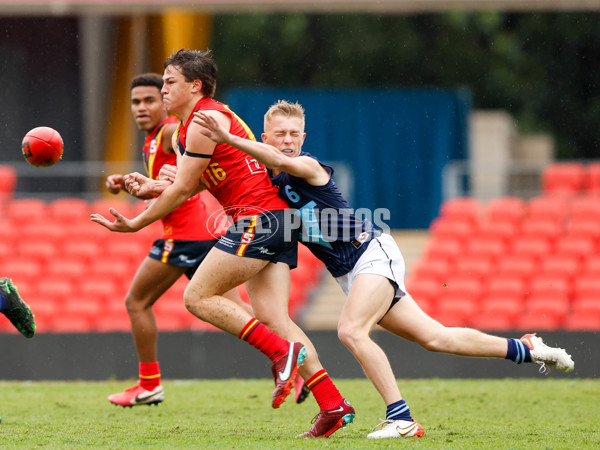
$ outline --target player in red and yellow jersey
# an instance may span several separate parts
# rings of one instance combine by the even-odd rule
[[[139,383],[123,392],[109,396],[109,402],[124,406],[161,403],[164,398],[157,352],[158,333],[152,306],[184,273],[190,279],[201,262],[223,232],[214,229],[211,225],[219,220],[208,220],[211,215],[219,215],[219,211],[214,208],[214,200],[208,192],[202,192],[189,198],[179,207],[162,218],[163,236],[155,241],[148,256],[139,267],[125,299],[125,303],[131,322],[132,332],[139,360]],[[161,94],[162,78],[159,74],[147,73],[135,77],[131,84],[131,111],[139,129],[145,133],[143,156],[148,177],[157,181],[160,169],[166,164],[173,165],[178,161],[172,145],[172,138],[179,122],[176,117],[168,115],[164,107]],[[110,193],[116,194],[126,189],[123,175],[114,174],[107,177],[106,186]],[[244,305],[236,290],[232,289],[226,295],[240,305]],[[155,196],[143,196],[150,201]]]
[[[246,125],[224,105],[212,100],[216,87],[216,66],[209,52],[179,50],[166,60],[162,93],[166,108],[181,120],[181,127],[172,145],[179,147],[177,171],[172,183],[151,180],[138,174],[130,174],[125,180],[129,189],[141,195],[147,192],[161,192],[145,212],[130,220],[111,208],[111,214],[116,218],[112,222],[96,213],[90,219],[113,231],[134,232],[163,217],[197,192],[206,187],[217,198],[233,222],[231,226],[210,251],[194,275],[184,294],[185,305],[194,315],[246,341],[271,359],[276,388],[273,394],[272,406],[278,408],[292,389],[298,370],[306,380],[318,372],[322,381],[321,395],[317,399],[321,410],[332,410],[345,401],[323,368],[309,339],[289,317],[288,306],[290,282],[289,269],[296,266],[298,226],[287,206],[278,196],[263,165],[227,144],[216,144],[200,132],[199,126],[191,121],[194,110],[201,110],[213,117],[229,131],[245,138],[253,138]],[[222,295],[245,281],[255,317]],[[354,409],[348,405],[349,416],[344,423],[353,421]]]

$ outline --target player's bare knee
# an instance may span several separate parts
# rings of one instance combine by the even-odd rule
[[[125,305],[128,312],[129,313],[136,313],[142,310],[143,308],[142,301],[141,303],[140,299],[130,294],[127,294],[125,298]]]
[[[346,322],[341,321],[338,325],[338,338],[347,348],[351,349],[355,347],[359,341],[365,337],[361,330],[353,326],[346,323]]]

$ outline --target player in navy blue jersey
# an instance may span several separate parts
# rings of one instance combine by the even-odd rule
[[[370,222],[356,218],[333,181],[333,169],[321,163],[311,155],[303,152],[305,116],[301,105],[279,100],[265,113],[263,144],[233,136],[209,116],[200,112],[195,115],[194,121],[202,127],[200,132],[217,142],[224,142],[245,152],[272,170],[272,182],[278,186],[280,195],[303,219],[302,241],[326,266],[348,296],[338,323],[338,336],[357,359],[387,406],[386,418],[368,438],[421,437],[424,433],[423,427],[413,419],[408,406],[402,398],[388,359],[383,351],[370,337],[371,331],[377,324],[396,335],[417,343],[429,351],[449,353],[464,356],[512,359],[516,363],[535,362],[545,369],[548,365],[567,372],[574,370],[574,363],[564,349],[548,347],[535,334],[528,334],[519,339],[505,339],[468,328],[446,327],[427,315],[407,293],[404,284],[405,265],[402,255],[394,239],[388,234],[377,231]]]

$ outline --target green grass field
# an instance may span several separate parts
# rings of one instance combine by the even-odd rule
[[[367,380],[337,380],[338,386],[358,411],[354,424],[337,432],[329,439],[295,439],[296,435],[308,429],[318,408],[312,397],[299,406],[290,399],[277,411],[270,407],[272,380],[246,380],[164,381],[167,398],[160,406],[114,407],[106,399],[107,395],[129,386],[131,382],[0,382],[0,447],[84,448],[88,447],[119,448],[153,447],[158,448],[384,448],[392,447],[461,449],[474,448],[600,448],[600,380],[592,379],[554,380],[550,377],[537,379],[465,380],[430,379],[424,380],[400,380],[399,384],[414,415],[426,429],[426,435],[420,439],[371,441],[364,437],[385,413],[384,405]]]

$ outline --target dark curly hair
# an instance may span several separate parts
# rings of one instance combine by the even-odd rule
[[[187,81],[191,82],[199,79],[202,83],[202,92],[204,96],[211,98],[214,96],[216,89],[216,79],[217,67],[214,61],[210,50],[202,51],[181,49],[173,54],[165,61],[165,68],[170,65],[178,67],[181,72]]]

